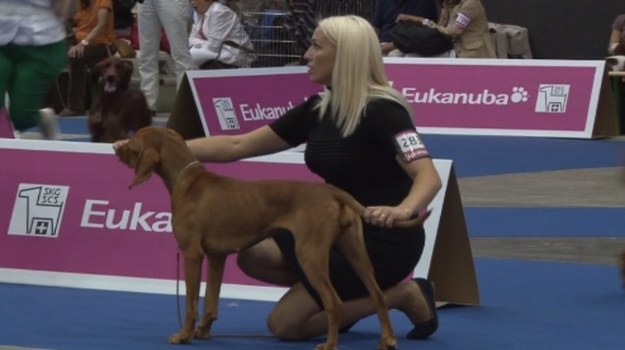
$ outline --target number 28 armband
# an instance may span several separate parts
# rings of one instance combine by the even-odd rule
[[[421,139],[421,138],[417,132],[413,130],[408,130],[395,135],[395,145],[401,158],[406,162],[410,162],[424,157],[429,157],[430,155]]]

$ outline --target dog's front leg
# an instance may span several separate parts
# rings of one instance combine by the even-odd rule
[[[195,337],[199,339],[201,338],[205,339],[210,337],[210,330],[213,322],[217,319],[219,295],[222,282],[226,258],[226,256],[208,256],[207,263],[207,281],[205,299],[204,312],[200,324],[196,330]]]
[[[172,334],[169,338],[169,342],[173,344],[188,343],[193,339],[194,333],[195,322],[197,318],[201,274],[202,256],[187,256],[183,250],[184,260],[184,266],[186,293],[186,299],[185,320],[182,329],[177,333]]]

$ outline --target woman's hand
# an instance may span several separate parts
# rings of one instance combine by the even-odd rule
[[[85,46],[85,45],[79,43],[79,44],[73,46],[69,49],[68,53],[68,57],[75,58],[80,58],[84,56]]]
[[[393,227],[393,223],[398,220],[407,220],[411,218],[412,214],[409,209],[401,206],[370,206],[365,209],[364,218],[365,222],[370,224],[389,228]]]

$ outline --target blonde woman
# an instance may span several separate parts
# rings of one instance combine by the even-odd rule
[[[389,306],[403,311],[416,327],[407,336],[413,339],[425,339],[437,330],[438,325],[431,283],[424,279],[406,280],[421,257],[425,237],[423,229],[393,229],[394,220],[406,219],[424,211],[442,185],[427,151],[414,127],[410,106],[400,94],[390,86],[385,74],[377,35],[367,20],[354,16],[336,16],[321,21],[312,36],[312,44],[305,54],[311,80],[326,87],[323,97],[313,96],[271,124],[239,136],[212,136],[188,141],[189,148],[203,162],[230,162],[245,158],[282,151],[306,142],[305,158],[307,166],[326,181],[350,193],[366,206],[364,230],[366,245],[376,272],[376,277],[387,298]],[[238,264],[243,271],[254,278],[290,288],[268,317],[268,326],[275,335],[285,340],[301,340],[326,334],[327,321],[318,296],[301,272],[294,254],[293,241],[289,232],[281,231],[238,255]],[[330,267],[332,283],[344,302],[340,324],[345,330],[362,318],[376,312],[363,285],[340,254],[331,254]]]

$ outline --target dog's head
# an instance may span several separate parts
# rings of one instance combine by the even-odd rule
[[[114,144],[114,149],[117,156],[121,162],[127,165],[135,170],[135,175],[129,189],[148,180],[154,171],[159,171],[159,167],[163,158],[176,159],[187,153],[180,153],[181,148],[186,149],[186,145],[182,137],[172,129],[160,127],[154,127],[150,126],[141,129],[131,138],[127,141],[121,141]]]
[[[114,56],[112,56],[97,63],[94,68],[93,73],[93,78],[102,93],[111,93],[128,90],[133,70],[133,63],[130,61],[121,59]]]

